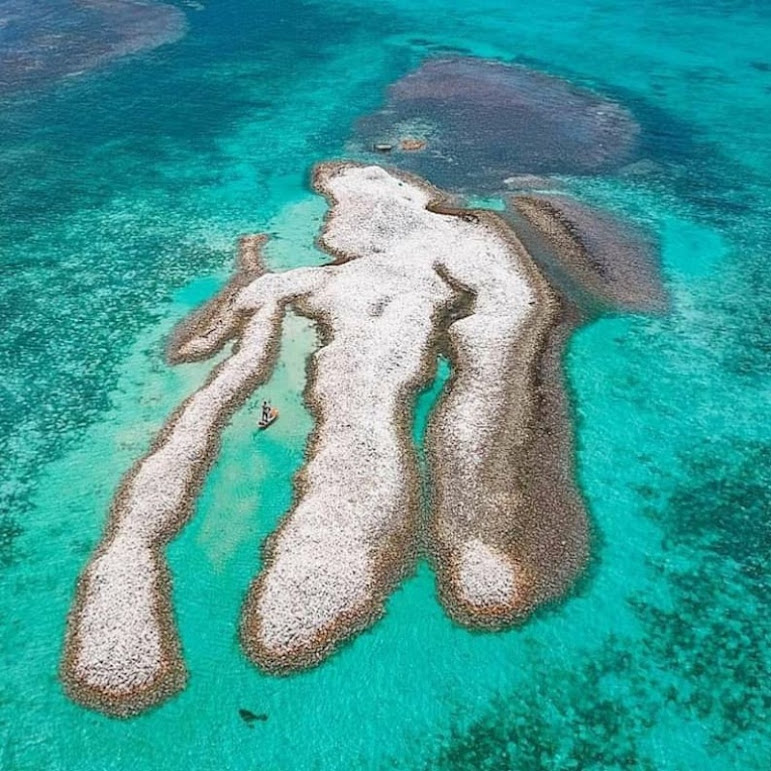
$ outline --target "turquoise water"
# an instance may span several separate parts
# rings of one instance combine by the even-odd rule
[[[183,3],[189,33],[176,43],[5,101],[0,116],[0,304],[4,326],[0,344],[0,571],[2,768],[11,770],[196,769],[766,769],[771,752],[771,630],[768,577],[771,444],[769,379],[771,286],[765,263],[771,240],[771,138],[766,114],[771,91],[771,9],[763,2],[544,1],[537,5],[485,0],[469,5],[401,0],[267,3],[223,0],[198,9]],[[177,615],[191,681],[179,698],[127,723],[85,711],[66,700],[56,677],[64,626],[75,580],[100,534],[113,490],[172,409],[204,379],[211,363],[168,368],[161,359],[164,340],[174,323],[222,285],[232,263],[238,233],[268,231],[270,266],[281,269],[322,259],[313,246],[326,207],[307,187],[307,169],[317,160],[341,156],[355,119],[379,106],[385,88],[429,55],[449,51],[527,63],[622,99],[648,130],[648,162],[612,179],[564,179],[569,191],[638,220],[657,232],[672,310],[666,317],[619,316],[600,319],[576,333],[565,359],[575,419],[578,475],[592,514],[593,563],[571,596],[510,633],[480,634],[457,629],[441,612],[425,565],[392,596],[385,619],[317,670],[286,679],[261,675],[243,659],[235,639],[240,603],[259,562],[259,545],[286,509],[312,420],[303,405],[304,358],[317,344],[314,331],[300,318],[289,318],[276,374],[232,420],[192,522],[169,550]],[[270,432],[254,437],[255,407],[266,394],[278,404],[282,418]],[[270,717],[249,729],[237,715],[241,706]],[[419,400],[416,433],[432,403],[431,394]]]

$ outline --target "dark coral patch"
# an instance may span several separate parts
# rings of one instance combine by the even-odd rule
[[[417,154],[394,152],[392,163],[428,178],[432,183],[454,190],[479,192],[503,190],[507,177],[518,174],[584,174],[611,171],[636,159],[639,127],[632,115],[619,104],[591,91],[580,89],[559,78],[527,68],[472,58],[430,59],[416,71],[392,85],[385,108],[361,120],[356,127],[356,143],[367,152],[376,144],[386,142],[396,147],[404,136],[426,141],[425,150]]]
[[[21,526],[8,514],[3,514],[0,518],[0,568],[6,568],[10,567],[17,562],[19,556],[16,546],[16,540],[23,532]]]

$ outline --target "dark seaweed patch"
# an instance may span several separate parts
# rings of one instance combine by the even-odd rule
[[[663,544],[666,553],[650,561],[653,568],[668,584],[674,600],[672,608],[664,608],[638,597],[633,606],[648,631],[646,648],[657,664],[686,678],[690,687],[673,690],[672,700],[686,712],[709,724],[711,741],[716,747],[740,739],[747,732],[761,729],[771,709],[771,694],[766,686],[771,661],[768,560],[771,549],[771,465],[771,445],[763,442],[726,441],[702,443],[681,458],[682,469],[672,493],[649,512],[663,523],[667,536]]]
[[[723,363],[728,371],[743,378],[758,378],[763,382],[767,379],[771,357],[771,286],[765,253],[771,245],[766,237],[761,244],[751,243],[751,233],[744,252],[753,256],[745,259],[740,265],[732,264],[731,271],[722,277],[721,285],[724,291],[716,297],[715,322],[710,329],[715,349],[726,351]],[[720,324],[720,319],[731,319],[731,325]]]
[[[667,531],[666,548],[674,548],[684,540],[698,540],[698,544],[714,555],[732,560],[749,580],[747,589],[761,597],[769,590],[767,564],[771,549],[771,445],[760,442],[743,442],[734,447],[717,448],[709,442],[699,447],[685,461],[685,471],[690,482],[675,489],[662,515]]]
[[[566,81],[531,69],[471,58],[431,59],[392,86],[384,109],[362,119],[356,127],[356,139],[365,150],[386,139],[395,145],[401,135],[416,135],[429,141],[424,152],[394,154],[394,164],[423,176],[443,188],[481,192],[501,189],[507,176],[524,173],[543,174],[582,174],[612,171],[637,158],[639,126],[631,114],[619,104],[591,91],[577,88]]]
[[[43,3],[33,3],[16,0],[4,0],[0,5],[4,23],[0,28],[0,95],[16,92],[80,73],[123,55],[154,47],[177,38],[183,34],[185,27],[185,15],[171,4],[118,0],[101,0],[95,3],[81,3],[70,0],[47,0]]]
[[[533,682],[539,685],[494,700],[483,716],[466,728],[453,730],[437,756],[425,768],[459,771],[486,769],[512,769],[553,771],[557,769],[632,769],[643,771],[654,771],[657,767],[642,747],[644,734],[655,723],[660,697],[637,671],[635,658],[621,640],[612,639],[599,651],[587,656],[585,666],[577,669],[539,667],[533,674]],[[602,687],[609,678],[623,684],[623,690]]]
[[[661,312],[667,308],[668,300],[659,272],[656,257],[657,248],[651,235],[603,213],[595,211],[566,196],[529,194],[515,197],[506,218],[511,221],[520,238],[552,282],[568,297],[590,315],[596,310],[617,309],[636,311]]]
[[[0,567],[7,568],[18,562],[19,556],[16,541],[23,531],[20,525],[8,514],[0,515]]]

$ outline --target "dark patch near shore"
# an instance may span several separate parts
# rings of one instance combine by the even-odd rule
[[[0,0],[0,96],[15,93],[31,87],[37,87],[90,70],[122,56],[153,48],[181,37],[186,29],[185,14],[173,5],[146,0],[92,0],[85,2],[70,0]]]
[[[430,60],[392,86],[383,109],[358,121],[354,138],[362,151],[370,151],[374,143],[386,141],[396,145],[401,135],[427,139],[427,148],[420,153],[393,153],[393,164],[426,177],[439,187],[480,193],[502,190],[506,178],[515,174],[585,174],[612,171],[638,159],[639,126],[630,112],[617,103],[591,91],[577,88],[564,80],[527,68],[478,59],[458,58]]]
[[[668,305],[668,297],[662,281],[656,256],[657,247],[652,236],[605,213],[594,210],[574,199],[561,195],[524,195],[513,198],[505,216],[520,237],[529,252],[556,287],[589,316],[608,310],[657,313],[665,311]]]
[[[246,723],[248,727],[252,728],[255,722],[266,722],[268,719],[268,715],[264,713],[257,714],[246,708],[240,708],[238,711],[240,718]]]
[[[0,516],[0,568],[8,568],[15,564],[19,559],[19,555],[16,541],[23,532],[23,530],[16,520],[8,514],[4,514]]]

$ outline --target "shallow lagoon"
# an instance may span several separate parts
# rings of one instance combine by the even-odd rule
[[[2,474],[2,767],[11,769],[254,768],[764,768],[771,746],[767,723],[769,502],[768,327],[771,287],[765,271],[771,152],[765,117],[770,84],[771,17],[760,5],[738,3],[542,3],[537,10],[484,1],[475,13],[386,1],[371,9],[354,2],[246,5],[232,0],[198,11],[185,6],[190,30],[181,41],[46,91],[5,102],[0,121],[0,241],[5,331],[0,341]],[[612,179],[569,178],[563,184],[585,199],[639,220],[658,232],[673,311],[663,319],[629,316],[599,320],[575,335],[566,360],[576,422],[579,476],[594,519],[593,562],[573,596],[505,635],[469,633],[451,625],[435,602],[433,580],[425,566],[392,597],[386,618],[318,670],[284,680],[260,675],[242,658],[235,636],[241,601],[258,562],[259,545],[286,508],[312,420],[302,405],[304,360],[315,334],[299,318],[286,325],[281,363],[270,383],[233,419],[192,523],[170,548],[177,613],[191,682],[180,698],[126,724],[86,712],[65,700],[55,675],[73,583],[100,531],[115,485],[175,405],[204,380],[209,364],[165,367],[160,353],[172,324],[222,285],[232,263],[237,234],[265,230],[275,236],[267,252],[273,268],[318,262],[312,243],[324,213],[323,201],[307,192],[307,169],[316,160],[341,155],[356,118],[380,106],[385,88],[429,55],[448,51],[522,61],[621,98],[650,131],[652,163]],[[263,392],[283,410],[274,431],[255,437],[252,429]],[[238,716],[240,706],[270,717],[249,729]],[[419,400],[421,416],[433,401]]]

